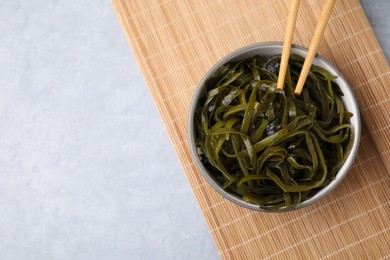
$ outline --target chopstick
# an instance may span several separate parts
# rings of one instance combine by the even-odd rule
[[[288,17],[287,25],[286,28],[284,41],[282,53],[280,66],[277,84],[277,89],[282,90],[284,86],[285,77],[289,59],[293,36],[296,22],[298,11],[300,0],[292,0]]]
[[[310,69],[312,65],[313,60],[316,54],[320,41],[322,37],[327,24],[334,5],[336,0],[327,0],[324,7],[319,20],[313,37],[303,66],[294,92],[296,95],[300,95]]]
[[[296,87],[293,94],[300,95],[315,56],[320,42],[332,11],[334,5],[336,0],[326,0],[325,4],[318,22],[305,59]],[[295,27],[295,20],[290,21],[290,16],[297,16],[298,8],[290,10],[288,22],[286,31],[285,42],[287,37],[291,37],[290,41],[284,44],[282,53],[281,62],[277,87],[279,89],[283,89],[284,82],[286,70],[287,70],[289,54],[291,46],[292,38],[293,31]],[[293,0],[292,6],[296,4],[300,0]],[[291,12],[295,12],[292,15]],[[290,31],[292,27],[292,32]],[[293,25],[289,23],[293,23]]]

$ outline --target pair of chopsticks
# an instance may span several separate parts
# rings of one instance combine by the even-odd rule
[[[325,4],[320,17],[306,56],[296,87],[293,94],[300,95],[318,48],[320,41],[322,37],[327,24],[334,5],[336,0],[326,0]],[[284,85],[285,79],[288,63],[296,21],[298,12],[299,4],[300,0],[292,0],[287,23],[282,54],[277,85],[277,89],[282,90]]]

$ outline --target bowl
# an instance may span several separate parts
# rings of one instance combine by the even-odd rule
[[[197,168],[212,188],[225,198],[238,205],[252,210],[266,212],[275,212],[274,210],[265,209],[256,204],[245,201],[238,196],[223,189],[222,185],[215,180],[210,174],[208,170],[202,162],[197,152],[197,148],[195,142],[195,111],[197,107],[198,101],[202,94],[203,88],[206,81],[217,69],[226,63],[252,57],[257,55],[266,57],[282,53],[283,42],[265,42],[263,43],[258,43],[246,46],[230,53],[215,64],[206,74],[200,82],[193,97],[190,107],[188,121],[188,137],[191,154]],[[320,55],[317,54],[312,64],[325,69],[337,77],[334,81],[338,84],[344,95],[342,99],[346,110],[353,113],[353,117],[350,119],[353,131],[352,149],[346,160],[332,181],[328,185],[324,187],[313,196],[297,204],[294,208],[288,208],[275,211],[280,212],[293,210],[302,208],[312,204],[323,198],[339,185],[347,174],[353,162],[358,150],[361,132],[361,123],[358,105],[352,90],[345,78],[337,68]],[[292,45],[291,52],[299,55],[305,57],[307,53],[307,49],[297,45]]]

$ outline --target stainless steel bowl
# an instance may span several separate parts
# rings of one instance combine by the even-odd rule
[[[265,212],[279,212],[302,208],[312,204],[321,199],[331,192],[342,180],[347,174],[353,162],[358,150],[361,132],[361,123],[359,110],[357,102],[351,88],[339,70],[327,60],[319,55],[314,59],[313,64],[325,69],[338,77],[334,81],[338,84],[344,93],[342,100],[346,109],[355,115],[351,118],[351,123],[354,133],[353,148],[346,161],[337,174],[334,180],[312,197],[302,202],[292,209],[274,211],[263,209],[258,205],[246,202],[239,197],[224,190],[220,184],[216,182],[202,163],[196,151],[195,136],[195,127],[194,120],[195,112],[205,81],[221,66],[229,62],[252,57],[256,55],[267,57],[272,55],[281,54],[283,46],[283,42],[265,42],[263,43],[258,43],[241,48],[227,55],[214,65],[206,74],[200,82],[194,95],[190,106],[188,124],[188,135],[190,148],[192,157],[199,171],[210,185],[225,198],[236,204],[249,209]],[[307,49],[301,46],[293,45],[290,51],[299,55],[305,57],[307,53]]]

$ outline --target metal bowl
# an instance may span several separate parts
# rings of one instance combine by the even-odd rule
[[[283,42],[265,42],[250,45],[239,49],[227,55],[214,65],[206,74],[200,82],[193,97],[190,107],[188,123],[188,135],[190,148],[192,157],[199,171],[210,185],[220,194],[225,198],[234,203],[243,207],[257,211],[268,212],[279,212],[288,211],[305,207],[318,201],[331,192],[342,180],[347,174],[353,162],[358,150],[361,132],[361,122],[359,110],[357,102],[352,90],[345,78],[337,68],[324,58],[317,54],[312,64],[325,69],[337,77],[334,81],[339,85],[344,94],[342,100],[345,106],[346,110],[352,112],[354,116],[351,119],[351,124],[354,132],[353,147],[351,152],[343,165],[335,177],[334,180],[310,198],[300,203],[293,208],[280,210],[277,211],[264,209],[258,205],[246,202],[238,196],[224,190],[218,182],[214,180],[198,156],[195,141],[195,123],[194,125],[195,110],[202,92],[205,81],[221,66],[229,62],[252,57],[257,55],[266,57],[282,53]],[[305,57],[307,53],[307,49],[301,46],[293,45],[290,51],[299,55]]]

